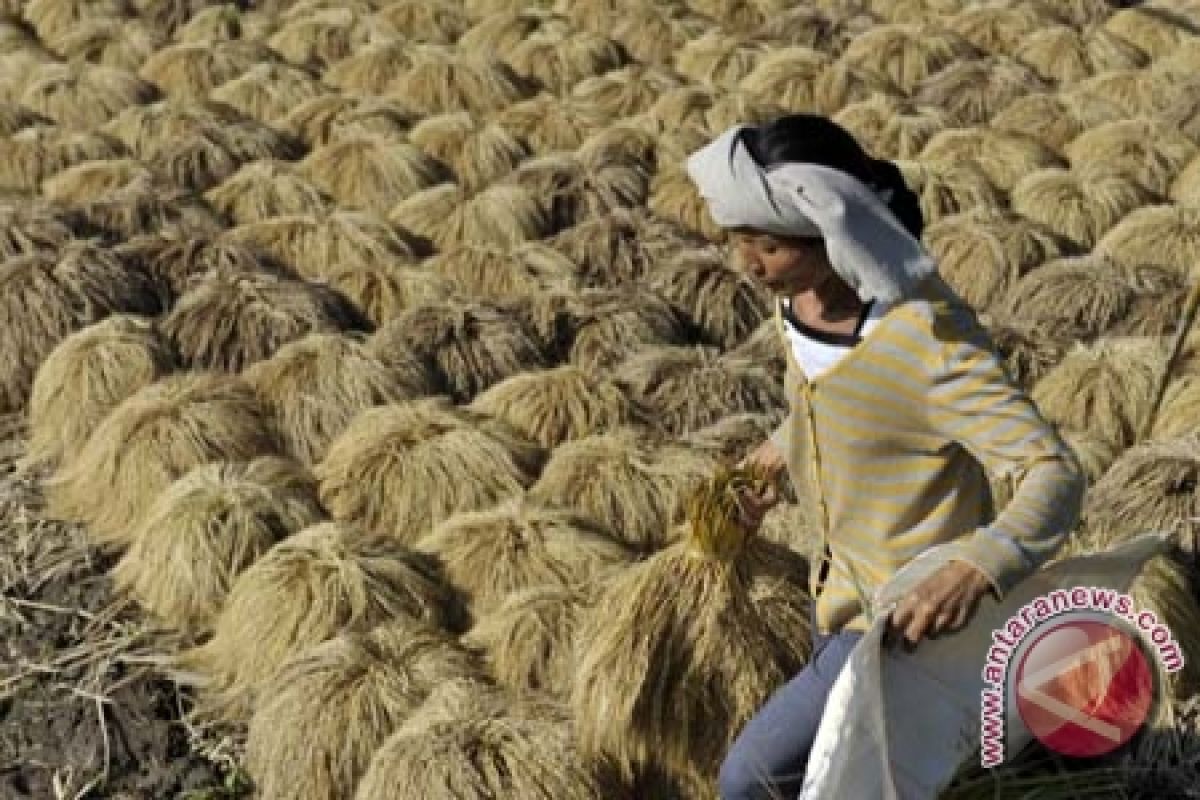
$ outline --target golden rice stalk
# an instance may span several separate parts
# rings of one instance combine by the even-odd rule
[[[1175,78],[1143,69],[1108,70],[1060,91],[1063,98],[1088,128],[1116,121],[1126,120],[1135,115],[1152,116],[1161,111],[1177,82]]]
[[[209,98],[229,105],[249,116],[268,125],[279,122],[290,112],[303,102],[318,97],[329,90],[308,72],[299,68],[279,63],[257,63],[236,77],[226,81],[211,91]]]
[[[302,67],[311,66],[323,69],[349,56],[368,43],[380,32],[369,16],[345,6],[319,10],[287,20],[266,40],[268,45],[290,63]]]
[[[240,461],[278,452],[277,438],[270,423],[248,386],[233,377],[202,373],[172,375],[143,388],[119,404],[101,422],[77,456],[59,469],[47,486],[48,507],[55,517],[87,523],[90,532],[99,542],[124,542],[158,497],[175,481],[193,468],[214,461]]]
[[[1098,242],[1096,249],[1128,269],[1144,266],[1157,266],[1171,270],[1188,282],[1195,281],[1200,274],[1200,207],[1171,205],[1148,206],[1132,212],[1112,229]]]
[[[1172,634],[1181,655],[1195,652],[1200,645],[1200,603],[1197,599],[1197,586],[1194,572],[1175,558],[1161,556],[1148,562],[1130,588],[1134,608],[1151,611]],[[1185,658],[1182,670],[1168,676],[1166,689],[1174,700],[1193,699],[1200,688],[1200,664]]]
[[[1073,338],[1090,339],[1105,333],[1129,313],[1136,293],[1134,286],[1111,260],[1094,254],[1085,256],[1057,259],[1044,264],[1018,280],[1001,302],[1003,312],[1023,319],[1040,322],[1059,328]]]
[[[650,273],[644,283],[660,296],[678,308],[701,342],[726,350],[735,346],[743,340],[769,315],[769,296],[742,271],[730,266],[724,253],[711,249],[693,249],[683,251]]]
[[[442,250],[458,245],[473,244],[502,247],[514,247],[522,243],[543,238],[554,231],[552,220],[547,216],[544,202],[520,184],[507,182],[495,184],[473,195],[467,195],[461,187],[450,183],[445,183],[417,193],[398,203],[388,214],[389,220]]]
[[[608,754],[630,775],[645,765],[656,764],[672,773],[695,769],[712,780],[735,735],[774,690],[801,669],[809,657],[807,563],[793,552],[755,537],[747,539],[733,519],[736,502],[731,495],[745,478],[721,470],[692,495],[684,539],[615,576],[595,606],[590,609],[579,632],[579,661],[571,699],[581,751],[589,755]]]
[[[436,255],[424,262],[423,266],[450,282],[463,296],[496,299],[515,298],[525,294],[549,290],[566,290],[574,287],[577,282],[577,269],[572,261],[553,248],[540,243],[527,243],[511,249],[471,245],[455,247]]]
[[[678,224],[710,241],[720,241],[724,236],[722,229],[712,220],[707,203],[701,195],[682,164],[673,163],[661,167],[651,182],[648,206],[653,213]]]
[[[567,289],[563,290],[549,290],[523,295],[500,301],[495,304],[502,312],[517,320],[533,339],[544,356],[545,364],[562,364],[567,358],[568,351],[582,321],[587,314],[588,296],[601,294],[596,290]]]
[[[187,22],[176,29],[174,37],[177,41],[187,43],[205,42],[216,43],[239,40],[252,41],[259,41],[267,36],[274,23],[267,14],[243,13],[243,9],[232,3],[225,3],[218,5],[210,5],[195,12]]]
[[[1121,9],[1108,18],[1104,23],[1105,30],[1127,41],[1154,59],[1168,55],[1187,39],[1194,35],[1194,30],[1189,30],[1187,26],[1179,24],[1167,14],[1156,13],[1156,9],[1133,7]]]
[[[789,4],[785,2],[772,2],[772,0],[690,0],[687,5],[691,10],[709,17],[718,22],[723,27],[742,33],[752,33],[762,26],[771,13],[785,10]]]
[[[880,94],[845,106],[834,115],[833,119],[852,133],[865,149],[876,157],[892,159],[915,159],[931,138],[952,125],[948,114],[936,108],[915,106],[899,98]]]
[[[184,292],[162,323],[163,329],[180,355],[183,363],[194,369],[222,370],[235,373],[252,363],[269,357],[285,344],[311,333],[369,329],[369,324],[347,299],[327,286],[300,281],[270,273],[248,273],[238,270],[215,270],[202,277]]]
[[[1168,193],[1169,198],[1176,203],[1186,206],[1200,206],[1200,156],[1194,158],[1176,175]]]
[[[495,608],[482,610],[473,626],[462,638],[464,645],[481,654],[499,683],[516,692],[543,692],[564,700],[569,694],[575,668],[575,636],[586,610],[595,600],[596,591],[583,585],[568,586],[553,582],[511,593]]]
[[[322,279],[347,298],[378,328],[412,308],[446,301],[453,291],[453,285],[441,276],[424,266],[361,264],[350,263],[331,267]]]
[[[635,63],[599,76],[585,79],[575,86],[569,96],[573,100],[592,107],[608,121],[630,117],[648,110],[663,93],[682,85],[682,80],[672,72],[662,68]]]
[[[1066,147],[1065,152],[1073,166],[1094,165],[1106,171],[1133,179],[1154,194],[1165,195],[1176,175],[1197,153],[1197,146],[1183,134],[1151,119],[1141,118],[1108,123],[1084,132]]]
[[[0,263],[15,257],[49,251],[58,251],[74,238],[69,217],[53,209],[38,204],[2,202],[0,206]]]
[[[1134,292],[1128,313],[1111,328],[1111,335],[1152,336],[1168,336],[1176,332],[1182,313],[1187,290],[1186,277],[1171,268],[1143,266],[1131,269],[1121,268]]]
[[[460,3],[450,0],[392,0],[373,15],[374,19],[403,39],[414,42],[450,45],[459,40],[471,27],[471,21]]]
[[[321,459],[330,442],[340,434],[357,414],[368,408],[402,402],[433,393],[433,378],[423,370],[392,370],[372,354],[359,340],[342,334],[314,333],[285,345],[267,359],[251,365],[242,375],[274,420],[285,451],[306,465],[312,465]]]
[[[435,690],[422,708],[384,742],[376,752],[354,796],[355,800],[384,800],[398,795],[436,800],[486,800],[505,796],[532,800],[596,800],[628,796],[628,790],[608,761],[581,756],[566,709],[539,699],[501,700],[500,694],[475,682],[453,681]],[[441,698],[452,695],[450,703]]]
[[[158,619],[179,630],[193,635],[210,633],[237,576],[281,540],[324,519],[311,476],[294,462],[273,455],[247,461],[211,463],[196,467],[174,482],[153,502],[135,529],[122,534],[129,547],[112,572],[115,587]]]
[[[316,185],[299,173],[291,163],[278,159],[264,159],[241,165],[236,172],[205,193],[205,197],[214,208],[236,225],[249,224],[281,216],[324,213],[332,209],[332,199]]]
[[[1133,210],[1150,202],[1151,197],[1143,187],[1131,179],[1106,172],[1091,174],[1059,168],[1050,168],[1031,173],[1016,184],[1011,195],[1012,207],[1016,212],[1067,240],[1082,250],[1090,250],[1110,228]]]
[[[905,94],[913,92],[919,83],[950,65],[978,55],[977,51],[965,40],[947,31],[942,31],[931,25],[903,24],[882,24],[859,36],[849,44],[839,61],[848,67],[862,69],[894,85]]]
[[[833,115],[848,105],[869,99],[877,95],[896,97],[902,96],[902,92],[884,76],[855,65],[851,65],[839,58],[828,67],[819,78],[814,88],[814,95],[818,112],[828,115]]]
[[[106,196],[75,207],[75,211],[93,234],[117,240],[128,239],[147,234],[168,231],[189,235],[214,235],[224,224],[213,209],[199,197],[187,191],[136,181]]]
[[[1024,95],[1050,88],[1031,69],[1014,61],[1002,57],[956,61],[920,83],[913,95],[913,100],[919,105],[933,106],[944,109],[958,125],[965,127],[985,124],[989,119]]]
[[[568,228],[584,219],[602,216],[617,208],[628,208],[644,205],[649,191],[648,169],[622,160],[587,163],[572,155],[559,154],[533,158],[523,163],[506,178],[503,183],[520,187],[539,200],[542,211],[554,232]]]
[[[524,39],[504,58],[517,74],[557,94],[566,94],[580,81],[623,67],[630,62],[624,49],[616,41],[600,33],[584,31],[561,36],[544,33]]]
[[[458,183],[469,191],[476,191],[509,173],[531,154],[528,146],[498,123],[482,121],[465,111],[426,118],[412,128],[409,140],[428,156],[449,167],[456,177]]]
[[[494,384],[519,373],[545,366],[545,359],[533,334],[513,315],[490,303],[470,303],[454,297],[444,302],[414,307],[391,321],[376,333],[370,343],[371,350],[387,364],[396,352],[406,357],[412,353],[431,364],[439,384],[458,402],[466,402]]]
[[[692,12],[681,4],[653,3],[619,3],[608,13],[608,20],[591,28],[605,33],[611,32],[612,37],[620,42],[636,61],[659,66],[669,66],[680,49],[690,41],[703,35],[712,28],[712,21]]]
[[[1111,338],[1089,345],[1078,345],[1051,371],[1033,387],[1032,398],[1047,419],[1057,425],[1091,431],[1116,447],[1125,448],[1133,443],[1138,429],[1149,410],[1164,354],[1161,345],[1153,339],[1131,338]]]
[[[14,102],[2,101],[0,105],[0,135],[7,138],[23,130],[33,127],[46,127],[53,126],[53,121],[46,117],[23,107]]]
[[[1064,166],[1064,161],[1050,149],[1031,136],[982,128],[944,130],[932,137],[918,158],[923,162],[955,163],[964,161],[976,164],[996,187],[1006,192],[1010,191],[1021,178],[1040,169]]]
[[[945,217],[981,208],[1002,208],[1005,204],[1004,193],[994,185],[983,170],[970,163],[928,163],[913,161],[899,161],[895,164],[901,171],[908,186],[917,194],[925,221],[931,224]]]
[[[1165,441],[1182,438],[1200,431],[1200,376],[1192,375],[1182,375],[1167,386],[1161,406],[1155,419],[1151,435],[1154,440]]]
[[[31,127],[19,131],[11,136],[0,139],[0,186],[35,193],[39,191],[44,180],[71,166],[88,161],[111,160],[128,155],[120,142],[108,136],[93,132],[76,132],[57,127]]]
[[[572,365],[563,365],[552,369],[517,374],[500,382],[476,397],[470,406],[476,411],[501,420],[526,437],[537,442],[549,451],[563,442],[583,438],[617,426],[638,422],[638,416],[629,400],[614,383]]]
[[[1058,93],[1044,92],[1034,92],[1017,98],[996,113],[991,122],[993,128],[999,131],[1029,135],[1059,153],[1084,130],[1084,123],[1075,114],[1072,107]]]
[[[433,45],[415,45],[410,48],[412,65],[388,84],[387,93],[419,113],[426,115],[466,110],[482,114],[499,110],[533,95],[533,86],[514,72],[508,65],[489,56]]]
[[[545,154],[561,151],[574,151],[590,136],[610,124],[614,119],[606,110],[585,100],[574,99],[570,96],[562,100],[549,92],[542,92],[529,99],[508,106],[494,115],[493,120],[524,144],[534,153]]]
[[[1108,469],[1115,461],[1120,453],[1117,447],[1109,441],[1087,430],[1065,428],[1059,430],[1059,434],[1077,457],[1090,486],[1100,480]]]
[[[759,445],[775,431],[785,415],[781,412],[764,412],[743,412],[726,415],[709,425],[698,429],[682,438],[681,443],[734,464]]]
[[[1005,3],[969,4],[945,20],[947,28],[962,37],[980,50],[995,55],[1012,55],[1029,36],[1049,23],[1048,8],[1030,3]]]
[[[687,42],[675,55],[673,62],[676,71],[682,76],[696,83],[728,89],[733,89],[748,75],[753,72],[760,61],[769,51],[766,43],[744,35],[731,34],[721,29],[713,29]]]
[[[702,245],[702,240],[674,223],[649,213],[643,208],[618,208],[603,216],[585,221],[554,236],[548,243],[572,261],[585,285],[595,287],[614,287],[625,283],[638,281],[678,251]]]
[[[731,357],[755,363],[781,374],[787,369],[787,358],[784,340],[773,314],[765,320],[738,346],[728,352]]]
[[[641,126],[645,134],[656,137],[677,134],[681,128],[697,128],[711,136],[717,135],[735,123],[760,123],[785,114],[784,108],[775,97],[762,97],[746,88],[743,80],[743,88],[732,91],[721,90],[710,86],[687,85],[662,93],[645,115],[645,121],[651,124]],[[632,129],[627,123],[624,129]]]
[[[443,398],[431,398],[370,409],[359,414],[330,446],[324,460],[315,467],[323,503],[335,518],[359,524],[374,535],[415,542],[433,527],[456,513],[485,509],[524,490],[535,481],[543,456],[540,448],[499,422],[452,406]]]
[[[366,44],[328,68],[323,78],[329,85],[347,92],[361,93],[365,95],[379,95],[385,93],[390,85],[405,74],[412,66],[412,42],[399,38],[395,39],[384,39]],[[352,98],[346,98],[346,102],[352,102]]]
[[[940,219],[924,231],[923,241],[937,261],[939,272],[955,291],[977,309],[985,310],[1003,297],[1022,276],[1039,265],[1063,254],[1063,245],[1055,236],[1009,211],[998,209],[978,209]]]
[[[313,150],[299,165],[299,173],[326,192],[342,206],[382,214],[398,202],[440,182],[447,177],[444,167],[413,145],[366,136],[342,138],[335,142]]]
[[[425,252],[418,242],[388,222],[368,213],[338,210],[325,213],[311,213],[269,218],[259,222],[244,224],[230,230],[227,235],[230,240],[255,246],[264,250],[298,274],[309,279],[323,280],[330,271],[349,265],[358,265],[391,269],[415,263]]]
[[[285,268],[259,249],[206,235],[192,235],[170,231],[161,231],[157,233],[137,236],[121,244],[114,251],[124,262],[145,272],[159,291],[168,301],[167,306],[173,306],[178,297],[192,285],[198,277],[215,270],[239,271],[247,273],[264,273],[289,274]]]
[[[1200,38],[1190,37],[1185,39],[1168,54],[1152,60],[1149,68],[1153,71],[1169,75],[1182,77],[1186,79],[1194,75],[1196,65],[1200,59]]]
[[[963,10],[964,0],[868,0],[864,5],[865,9],[885,20],[895,23],[919,23],[930,19],[937,20]]]
[[[178,42],[159,50],[143,63],[138,73],[140,77],[154,84],[168,96],[178,101],[203,100],[214,89],[246,72],[256,65],[276,60],[276,56],[264,44],[251,40]]]
[[[300,104],[283,118],[278,125],[296,135],[311,148],[323,146],[346,136],[374,136],[387,140],[404,141],[418,116],[399,102],[369,95],[344,94],[339,92],[320,96]]]
[[[777,104],[791,112],[810,112],[818,108],[815,93],[816,83],[832,62],[828,56],[816,50],[805,47],[794,46],[785,48],[773,49],[767,54],[758,54],[753,67],[737,84],[738,88],[761,100]]]
[[[476,22],[457,42],[457,47],[474,52],[484,52],[511,64],[511,56],[526,40],[539,38],[562,39],[571,34],[571,29],[564,18],[555,12],[535,7],[518,7],[510,10],[504,10],[482,16],[475,16]]]
[[[222,130],[226,127],[250,119],[230,106],[212,102],[191,102],[169,98],[163,101],[127,108],[103,126],[104,132],[115,138],[134,154],[147,157],[178,139],[196,131]]]
[[[81,162],[65,169],[44,181],[42,185],[42,194],[49,199],[66,205],[79,204],[99,199],[132,183],[149,183],[155,180],[155,174],[141,162],[131,158],[119,158]]]
[[[512,593],[544,586],[573,587],[600,580],[629,566],[633,559],[632,553],[597,523],[573,511],[542,507],[519,495],[486,510],[457,514],[440,523],[417,541],[416,549],[438,559],[448,583],[458,591],[476,616],[493,611]]]
[[[44,40],[63,35],[80,23],[90,18],[118,18],[132,16],[133,9],[127,0],[29,0],[24,4],[23,18]]]
[[[672,305],[657,294],[631,286],[621,289],[597,292],[586,300],[588,306],[578,323],[576,333],[570,346],[569,361],[588,370],[612,369],[634,354],[650,346],[682,345],[689,340],[688,329]]]
[[[29,441],[25,464],[57,466],[79,452],[105,416],[123,400],[176,369],[176,358],[169,345],[150,319],[142,317],[117,314],[69,335],[56,346],[39,368],[33,382],[29,405]]]
[[[1061,85],[1069,85],[1101,72],[1113,69],[1132,69],[1145,67],[1148,60],[1144,52],[1104,30],[1082,31],[1067,25],[1053,25],[1031,33],[1023,39],[1012,54],[1019,61],[1030,67],[1043,79]]]
[[[299,157],[300,148],[299,143],[254,120],[245,120],[219,127],[211,126],[191,130],[140,154],[149,161],[151,167],[178,185],[196,192],[207,191],[234,174],[241,165],[262,159],[293,159]]]
[[[368,767],[372,756],[439,684],[459,680],[483,680],[475,659],[442,632],[421,623],[399,620],[385,622],[368,631],[343,634],[301,652],[281,666],[278,675],[265,690],[250,722],[246,752],[246,766],[261,800],[348,800]]]
[[[649,552],[664,546],[671,535],[669,527],[679,511],[684,494],[715,467],[715,458],[690,448],[655,446],[641,430],[618,428],[581,439],[564,443],[554,450],[540,477],[529,493],[530,500],[548,507],[574,510],[596,521],[630,547],[640,552]]]
[[[985,325],[994,343],[1009,376],[1027,391],[1061,361],[1073,343],[1068,333],[1042,322],[1026,320],[1001,313],[993,313],[985,316]]]
[[[0,50],[0,86],[0,98],[6,102],[17,103],[25,88],[44,67],[58,63],[51,54],[23,39],[10,44],[14,51],[6,53]],[[6,27],[0,27],[0,34],[5,31]]]
[[[432,560],[392,539],[373,537],[355,526],[327,522],[311,526],[278,543],[237,577],[209,641],[180,655],[178,666],[200,678],[199,709],[203,715],[231,722],[244,720],[253,710],[270,702],[266,692],[289,659],[337,636],[366,633],[385,623],[417,621],[454,630],[462,623],[462,609]]]
[[[833,16],[819,9],[806,6],[795,6],[770,14],[768,19],[757,29],[757,35],[777,46],[805,47],[836,55],[842,51],[846,43],[845,32]]]
[[[112,19],[92,18],[49,41],[50,46],[68,60],[85,62],[101,66],[136,72],[146,60],[164,45],[164,38],[161,31],[139,19]]]

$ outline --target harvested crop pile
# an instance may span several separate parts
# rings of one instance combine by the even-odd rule
[[[631,208],[644,204],[648,196],[650,179],[647,170],[636,164],[626,163],[626,159],[598,158],[588,162],[578,157],[559,154],[536,157],[523,163],[509,175],[504,183],[520,187],[539,200],[542,214],[547,221],[551,232],[558,232],[586,219],[600,217],[620,208]]]
[[[121,142],[110,136],[94,132],[74,131],[56,126],[36,126],[23,129],[10,136],[0,138],[0,187],[35,192],[39,190],[44,180],[71,166],[88,161],[105,160],[123,157],[128,154]]]
[[[1097,250],[1129,269],[1141,266],[1156,266],[1170,269],[1187,281],[1194,281],[1200,274],[1197,264],[1200,259],[1200,207],[1181,205],[1155,205],[1137,209],[1110,230],[1097,244]]]
[[[192,233],[168,230],[133,237],[114,248],[112,252],[133,269],[144,271],[150,278],[159,294],[168,300],[167,307],[173,306],[178,298],[206,274],[217,271],[289,275],[287,268],[273,259],[260,248],[202,232]]]
[[[787,111],[801,112],[813,108],[815,103],[814,88],[816,80],[829,67],[830,59],[824,54],[806,47],[791,47],[770,50],[763,54],[758,54],[749,72],[738,83],[739,88],[758,100],[776,105]]]
[[[571,98],[592,107],[609,121],[633,116],[648,110],[663,93],[682,85],[682,80],[671,71],[652,66],[633,64],[603,75],[586,79],[577,84],[570,93]]]
[[[240,461],[277,453],[278,445],[273,428],[248,386],[237,378],[209,373],[191,373],[166,377],[136,392],[113,409],[101,422],[76,457],[60,468],[46,486],[49,512],[58,518],[85,522],[96,541],[109,544],[127,544],[133,529],[161,493],[194,467],[214,461]]]
[[[120,158],[107,160],[86,161],[67,168],[44,181],[41,188],[44,196],[53,201],[64,204],[81,203],[98,199],[109,193],[135,183],[149,184],[155,181],[155,174],[142,163],[132,158]]]
[[[262,800],[345,800],[351,798],[375,751],[413,713],[436,687],[450,681],[482,678],[475,659],[444,633],[424,624],[402,619],[383,623],[367,631],[343,634],[303,651],[285,663],[267,689],[250,722],[247,746],[247,766]]]
[[[1028,320],[1042,322],[1065,331],[1073,338],[1091,339],[1108,331],[1128,314],[1136,294],[1135,287],[1113,262],[1101,256],[1090,255],[1054,260],[1034,270],[1015,283],[1001,303],[1005,312]]]
[[[574,151],[590,136],[610,124],[614,117],[585,100],[560,99],[549,93],[540,93],[531,98],[511,105],[495,113],[493,119],[534,153],[545,154],[562,151]]]
[[[932,137],[919,156],[921,162],[952,164],[959,161],[968,161],[977,165],[995,186],[1003,191],[1010,191],[1022,177],[1039,169],[1061,166],[1063,162],[1052,150],[1031,136],[982,128],[957,128],[943,131]]]
[[[347,57],[369,42],[376,30],[367,14],[352,7],[317,8],[305,13],[289,13],[280,28],[267,39],[268,45],[290,63],[322,69]]]
[[[122,69],[81,63],[65,64],[57,63],[42,66],[30,77],[18,99],[20,104],[51,119],[67,128],[78,130],[86,130],[98,127],[126,108],[152,102],[158,99],[158,91],[153,85]]]
[[[450,168],[458,184],[469,190],[478,190],[509,173],[531,154],[528,146],[498,123],[484,121],[466,112],[456,112],[426,118],[412,128],[409,138],[411,142],[428,155]]]
[[[855,38],[839,59],[843,64],[865,70],[892,83],[905,94],[913,92],[919,83],[948,65],[975,55],[974,48],[964,40],[951,33],[930,26],[893,24],[877,26]]]
[[[1049,168],[1031,173],[1017,183],[1012,192],[1012,207],[1016,212],[1062,237],[1081,250],[1090,250],[1108,230],[1133,210],[1150,202],[1152,198],[1144,188],[1132,180],[1106,171],[1086,172],[1057,168]]]
[[[918,195],[923,217],[927,223],[932,224],[945,217],[981,208],[1002,208],[1005,204],[1004,195],[979,167],[969,162],[949,163],[930,163],[914,161],[899,161],[896,166],[901,169],[906,182]]]
[[[987,330],[994,343],[1009,376],[1027,391],[1060,362],[1072,344],[1068,333],[1044,323],[1022,319],[1002,313],[989,313],[986,322]]]
[[[447,177],[444,167],[413,145],[368,136],[342,137],[337,141],[313,150],[299,165],[300,173],[326,192],[342,207],[368,211],[381,215],[398,202],[440,182]]]
[[[21,201],[7,200],[0,203],[0,262],[19,256],[34,255],[39,252],[55,252],[66,246],[74,237],[69,216],[49,206]]]
[[[490,247],[482,245],[465,245],[451,248],[429,259],[423,266],[447,280],[464,296],[494,299],[516,298],[546,290],[563,290],[573,288],[577,281],[577,268],[571,260],[553,248],[540,243],[528,243],[512,248]]]
[[[687,328],[671,304],[656,294],[641,288],[627,287],[612,291],[600,291],[582,295],[581,316],[569,351],[570,362],[586,369],[597,370],[614,368],[636,353],[651,345],[683,345],[689,340]]]
[[[223,226],[222,220],[200,197],[187,190],[136,181],[110,194],[74,208],[85,225],[102,238],[109,241],[127,239],[143,235],[172,231],[183,234],[216,234]]]
[[[640,209],[619,208],[602,217],[583,221],[577,225],[556,235],[548,244],[567,256],[576,266],[585,285],[592,287],[613,287],[624,283],[638,281],[660,263],[664,262],[678,251],[701,243],[700,239],[675,224]]]
[[[735,346],[742,341],[769,315],[766,293],[741,270],[730,266],[724,253],[713,250],[692,250],[680,254],[653,270],[643,283],[679,309],[695,331],[699,340],[724,350]]]
[[[582,80],[603,74],[626,65],[629,59],[623,47],[606,36],[596,32],[582,31],[563,36],[548,33],[525,38],[504,58],[518,75],[556,93],[563,94],[569,91]]]
[[[435,45],[416,45],[408,49],[412,64],[388,84],[388,95],[404,102],[407,106],[424,115],[464,111],[483,114],[500,110],[532,95],[532,84],[518,76],[510,66],[485,55],[479,55]]]
[[[867,98],[842,107],[832,119],[852,133],[867,151],[878,157],[892,159],[914,159],[933,136],[950,127],[952,120],[947,113],[935,107],[915,105],[902,99],[883,94],[874,94]]]
[[[508,497],[517,495],[536,480],[543,458],[542,450],[502,423],[449,404],[444,398],[432,398],[370,409],[359,414],[329,448],[324,460],[315,467],[323,503],[335,518],[358,524],[374,535],[412,542],[455,513],[487,508]]]
[[[406,39],[417,42],[439,44],[452,44],[471,28],[470,19],[462,5],[454,0],[393,0],[375,13],[375,19]]]
[[[315,482],[298,464],[275,456],[265,456],[248,461],[211,463],[199,466],[173,483],[156,499],[129,537],[129,548],[112,573],[115,586],[163,622],[192,634],[210,632],[236,577],[277,542],[325,519],[316,497]]]
[[[230,721],[244,720],[257,705],[258,698],[290,658],[339,635],[365,633],[385,623],[412,620],[453,629],[461,624],[461,608],[431,559],[387,538],[369,537],[364,531],[341,523],[319,523],[280,542],[239,575],[218,618],[212,639],[182,654],[178,665],[196,677],[201,689],[201,712]]]
[[[447,300],[453,291],[451,283],[425,266],[398,265],[390,267],[379,264],[361,264],[349,263],[328,268],[323,280],[346,297],[364,314],[377,329],[410,309],[427,305],[437,305]]]
[[[543,200],[524,186],[511,183],[497,183],[471,195],[455,184],[443,183],[415,194],[397,204],[387,215],[390,221],[415,234],[439,249],[448,249],[457,245],[477,244],[512,248],[524,242],[543,238],[554,232],[555,227],[543,204]]]
[[[115,315],[67,336],[49,355],[38,370],[33,383],[29,406],[30,439],[26,459],[29,464],[56,465],[78,453],[106,415],[123,400],[177,369],[176,357],[165,338],[150,319],[131,315]]]
[[[1200,431],[1200,376],[1192,375],[1184,375],[1167,385],[1161,405],[1155,418],[1151,434],[1155,440],[1166,441],[1176,438],[1181,438]]]
[[[731,89],[752,72],[768,51],[767,43],[713,29],[691,40],[675,54],[674,66],[680,75],[699,84]]]
[[[747,535],[735,520],[738,486],[761,479],[748,473],[722,470],[701,485],[689,499],[687,522],[681,540],[615,577],[585,619],[579,634],[580,659],[571,701],[583,753],[611,755],[630,776],[649,766],[660,766],[669,773],[686,774],[695,768],[712,779],[736,733],[776,688],[799,671],[809,656],[807,562],[787,549]]]
[[[242,375],[275,421],[284,450],[304,464],[312,465],[320,460],[331,441],[343,431],[354,417],[368,408],[402,402],[434,392],[433,378],[416,362],[410,362],[410,369],[393,369],[371,353],[361,341],[348,335],[332,333],[314,333],[284,345],[270,357],[251,365]]]
[[[199,101],[207,98],[211,91],[251,69],[257,64],[278,59],[263,43],[248,40],[179,42],[157,51],[140,66],[139,75],[157,86],[171,98],[183,101]]]
[[[175,136],[140,153],[154,170],[164,176],[176,185],[198,193],[207,191],[231,176],[243,165],[261,159],[293,159],[299,157],[300,151],[298,142],[255,120],[243,120],[220,126],[210,125],[190,129]]]
[[[771,435],[783,420],[783,409],[777,412],[754,413],[750,412],[730,414],[709,425],[690,433],[682,439],[681,443],[711,455],[724,462],[736,463]]]
[[[932,106],[943,110],[958,126],[984,125],[990,118],[1028,93],[1049,88],[1030,69],[1008,59],[965,60],[954,63],[921,82],[912,99],[920,106]]]
[[[1015,58],[1033,69],[1040,77],[1060,85],[1067,85],[1111,69],[1128,69],[1145,67],[1148,61],[1146,54],[1138,48],[1103,29],[1081,31],[1067,25],[1053,25],[1031,33],[1021,41],[1013,53]]]
[[[286,215],[319,214],[331,210],[332,200],[322,189],[302,175],[288,162],[272,159],[263,159],[242,166],[218,185],[208,190],[205,196],[215,209],[231,220],[235,225],[248,224]]]
[[[1086,166],[1131,179],[1155,195],[1165,195],[1176,175],[1197,153],[1197,146],[1193,141],[1172,126],[1150,119],[1139,118],[1102,124],[1082,133],[1066,146],[1065,153],[1074,168]]]
[[[84,21],[69,32],[48,41],[52,48],[70,60],[79,61],[136,72],[143,63],[163,45],[164,39],[162,33],[153,26],[141,20],[92,19]]]
[[[719,241],[724,235],[722,229],[711,219],[707,204],[681,163],[672,163],[659,168],[651,183],[648,206],[653,213],[711,241]]]
[[[1058,430],[1065,442],[1075,454],[1087,478],[1089,486],[1096,484],[1116,459],[1119,452],[1118,447],[1104,438],[1087,431],[1065,428]]]
[[[347,299],[326,286],[266,273],[247,273],[235,270],[217,270],[203,276],[181,296],[161,325],[185,364],[193,368],[237,372],[249,364],[267,358],[284,345],[311,333],[327,333],[368,329],[369,324]]]

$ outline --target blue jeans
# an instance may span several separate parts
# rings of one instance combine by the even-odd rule
[[[813,655],[808,665],[787,683],[775,691],[761,709],[751,718],[735,740],[720,769],[718,784],[721,800],[790,800],[800,793],[809,754],[815,739],[830,689],[862,633],[858,632],[841,632],[830,635],[816,634],[814,629]]]

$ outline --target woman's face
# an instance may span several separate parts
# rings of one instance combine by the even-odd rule
[[[758,231],[738,229],[731,232],[731,240],[742,268],[774,294],[788,296],[818,287],[833,275],[822,239],[782,237]]]

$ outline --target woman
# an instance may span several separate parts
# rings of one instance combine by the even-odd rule
[[[951,559],[891,611],[891,633],[908,645],[964,627],[986,591],[1001,595],[1054,554],[1077,517],[1084,483],[1072,453],[1005,373],[972,310],[945,285],[919,241],[923,224],[918,203],[893,164],[870,158],[845,130],[825,118],[795,114],[758,127],[737,126],[691,156],[687,167],[717,223],[730,232],[745,269],[779,298],[774,312],[789,353],[786,384],[791,413],[781,429],[746,459],[789,474],[803,499],[815,507],[825,538],[824,554],[813,567],[814,649],[809,665],[775,693],[742,731],[723,763],[718,784],[724,800],[796,796],[829,690],[873,613],[871,597],[895,572],[928,547],[947,544]],[[773,491],[747,500],[743,524],[755,530],[777,497]],[[1011,502],[995,517],[985,470],[1015,487]]]

